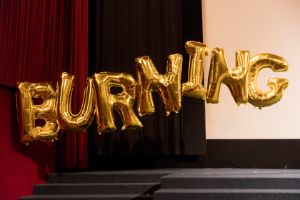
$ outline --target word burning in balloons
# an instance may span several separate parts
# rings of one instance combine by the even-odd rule
[[[86,86],[81,109],[77,114],[73,114],[71,109],[74,80],[74,76],[63,72],[57,84],[56,92],[49,83],[34,83],[22,82],[17,84],[17,100],[18,114],[22,137],[22,142],[27,144],[35,140],[48,141],[57,139],[59,130],[83,131],[88,127],[96,116],[98,127],[98,132],[108,132],[116,130],[113,110],[118,111],[123,123],[122,129],[143,127],[143,126],[133,109],[134,101],[137,100],[137,112],[141,116],[155,112],[152,96],[153,91],[159,93],[164,104],[167,116],[171,112],[178,112],[181,108],[181,99],[183,95],[206,100],[207,103],[218,103],[221,84],[227,85],[236,103],[239,104],[248,102],[257,107],[269,106],[279,101],[288,85],[288,79],[276,78],[268,80],[269,91],[261,91],[257,85],[257,76],[262,68],[270,68],[275,72],[282,72],[288,69],[287,63],[282,57],[271,54],[258,54],[251,57],[249,51],[236,51],[236,67],[231,69],[228,68],[223,48],[216,48],[212,50],[207,89],[202,85],[203,79],[203,59],[208,53],[209,49],[205,44],[194,41],[188,41],[185,45],[186,51],[189,55],[188,81],[181,85],[182,55],[178,54],[169,55],[165,74],[160,74],[156,69],[151,59],[147,56],[136,58],[137,82],[131,74],[107,72],[95,73],[92,78],[87,78]],[[113,87],[119,87],[123,90],[117,94],[112,94],[109,90]],[[37,105],[33,100],[35,98],[42,98],[43,102]],[[39,119],[44,121],[44,125],[40,126],[35,122]]]

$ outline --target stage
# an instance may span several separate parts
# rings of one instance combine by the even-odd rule
[[[293,200],[300,199],[300,170],[286,169],[237,169],[229,168],[217,169],[208,168],[204,169],[171,169],[149,170],[108,171],[60,173],[50,174],[46,184],[38,185],[33,186],[33,196],[24,197],[21,199],[121,199],[146,199],[165,200],[169,199],[176,200],[192,200],[196,199],[213,200],[287,200]]]
[[[270,1],[164,0],[67,0],[26,0],[0,0],[0,111],[0,127],[1,131],[0,154],[1,165],[0,197],[5,200],[26,199],[153,199],[250,200],[300,199],[300,135],[299,129],[300,75],[298,48],[296,44],[300,43],[300,1]]]

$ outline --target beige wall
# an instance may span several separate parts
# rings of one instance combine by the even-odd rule
[[[252,55],[259,53],[273,53],[284,57],[289,64],[289,70],[286,72],[277,73],[270,70],[263,70],[259,78],[259,86],[263,89],[267,89],[266,83],[269,78],[278,77],[287,78],[289,81],[289,85],[284,94],[283,98],[278,103],[260,110],[249,104],[238,106],[235,103],[227,87],[224,84],[221,89],[220,100],[220,104],[206,104],[206,117],[207,139],[265,139],[300,138],[300,49],[300,0],[294,0],[203,0],[203,19],[204,41],[211,49],[215,47],[224,47],[230,67],[235,67],[235,50],[250,50]],[[210,56],[209,55],[205,69],[205,76],[207,80]]]

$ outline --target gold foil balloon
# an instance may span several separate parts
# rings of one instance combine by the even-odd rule
[[[247,103],[248,99],[247,77],[249,58],[249,51],[236,51],[236,68],[232,69],[228,69],[226,59],[224,54],[224,50],[220,48],[216,48],[212,51],[210,68],[208,80],[207,99],[206,99],[208,103],[219,103],[219,95],[220,91],[221,83],[224,83],[229,89],[235,101],[238,105],[241,103]]]
[[[136,82],[134,78],[130,74],[120,73],[111,73],[101,72],[93,75],[96,90],[97,100],[97,115],[98,131],[99,133],[104,132],[115,131],[116,127],[114,121],[113,113],[113,109],[117,110],[120,115],[123,122],[122,130],[129,128],[139,128],[143,127],[141,123],[134,112],[132,108],[136,97]],[[122,92],[117,94],[111,94],[110,89],[113,87],[118,87],[122,88]]]
[[[203,80],[203,57],[208,55],[209,48],[204,44],[199,42],[193,41],[187,41],[185,45],[186,52],[189,54],[189,59],[188,76],[188,80],[187,82],[182,84],[182,89],[183,95],[190,96],[190,97],[206,99],[206,90],[202,84]]]
[[[249,102],[253,105],[261,108],[262,107],[269,106],[279,101],[282,97],[284,91],[288,86],[288,80],[281,78],[275,78],[269,79],[267,84],[271,90],[265,92],[260,90],[257,85],[257,78],[259,71],[265,68],[269,68],[276,72],[280,72],[287,71],[288,67],[287,62],[281,57],[276,55],[270,54],[264,53],[266,54],[258,54],[251,58],[249,65],[248,81],[249,83]]]
[[[22,135],[21,140],[23,143],[28,144],[32,141],[37,140],[45,141],[52,140],[52,141],[57,138],[57,134],[59,130],[59,127],[57,123],[56,102],[56,93],[52,88],[50,83],[34,83],[22,82],[17,84],[18,91],[17,92],[17,104],[20,130]],[[34,104],[33,98],[41,98],[42,102],[38,105]],[[45,122],[43,126],[36,124],[37,120],[42,120]]]
[[[76,114],[72,113],[71,105],[72,99],[72,92],[74,84],[74,76],[67,73],[62,73],[61,78],[58,84],[58,103],[57,108],[58,116],[58,120],[61,128],[65,130],[76,131],[81,131],[86,129],[91,123],[93,119],[95,113],[96,95],[93,80],[90,78],[87,79],[87,85],[84,92],[83,101],[80,111]]]
[[[167,65],[166,74],[164,75],[159,74],[154,65],[151,59],[147,56],[139,57],[135,59],[136,63],[138,82],[138,107],[137,105],[139,115],[141,116],[155,112],[155,109],[152,96],[152,91],[155,91],[159,93],[165,105],[166,113],[168,116],[170,112],[178,112],[181,107],[181,82],[182,60],[182,56],[179,54],[173,54],[168,57],[168,61]]]

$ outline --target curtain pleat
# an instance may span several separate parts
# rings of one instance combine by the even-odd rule
[[[115,72],[124,72],[129,73],[136,77],[135,60],[137,56],[149,55],[160,73],[165,74],[168,55],[176,53],[182,53],[184,45],[182,38],[181,7],[181,0],[166,0],[162,1],[158,0],[126,0],[122,1],[114,0],[104,0],[98,1],[90,0],[89,23],[89,73],[104,71]],[[92,129],[90,133],[91,136],[90,141],[91,155],[99,156],[108,155],[112,156],[121,155],[139,155],[143,154],[152,155],[161,155],[165,154],[170,155],[181,154],[179,137],[180,133],[180,115],[172,113],[170,117],[166,117],[165,112],[165,108],[158,94],[154,94],[155,105],[156,113],[140,118],[144,126],[142,130],[120,130],[121,123],[116,113],[118,131],[111,133],[104,133],[100,136]]]
[[[69,68],[69,72],[75,75],[75,80],[72,105],[72,108],[75,114],[79,111],[82,101],[87,78],[88,76],[88,5],[87,1],[83,0],[77,0],[75,1],[70,1],[72,6],[71,12],[69,17],[71,18],[73,23],[70,23],[69,33],[68,35],[70,38],[69,59],[69,63],[65,66],[73,66]],[[79,133],[71,132],[66,132],[58,143],[58,155],[57,153],[58,168],[69,168],[76,169],[74,168],[85,169],[88,167],[88,163],[87,136],[87,132],[77,132]]]
[[[60,12],[59,8],[63,5],[64,1],[53,1],[47,0],[43,1],[33,0],[26,1],[12,0],[10,1],[1,1],[0,24],[0,42],[1,46],[0,63],[0,84],[8,86],[15,86],[18,81],[42,82],[49,81],[55,83],[62,69],[62,59],[56,59],[57,55],[57,49],[61,48],[64,43],[58,43],[59,37],[58,33],[62,27],[59,23],[63,23],[67,20],[64,15],[57,14]]]
[[[202,41],[202,24],[201,1],[197,0],[121,0],[89,0],[89,74],[103,71],[124,72],[129,73],[136,77],[135,58],[140,56],[149,55],[160,74],[165,74],[167,58],[170,54],[179,53],[183,55],[182,83],[187,80],[189,56],[185,51],[184,45],[186,41],[191,40]],[[206,150],[204,101],[187,97],[182,99],[182,108],[179,114],[172,113],[168,118],[165,114],[165,108],[158,94],[153,92],[156,113],[139,118],[144,126],[141,130],[119,130],[122,125],[116,112],[115,114],[118,131],[111,133],[103,133],[100,137],[94,129],[90,129],[89,138],[89,156],[91,165],[96,169],[103,168],[124,168],[153,167],[159,162],[158,166],[170,166],[174,157],[188,158],[188,156],[196,156],[204,155]]]
[[[88,0],[0,0],[0,85],[6,86],[14,88],[17,82],[52,82],[54,89],[62,71],[66,71],[76,76],[76,82],[73,94],[72,108],[74,113],[80,108],[86,79],[88,74]],[[87,168],[87,137],[86,133],[72,133],[64,132],[61,139],[57,144],[58,167],[67,168]]]

